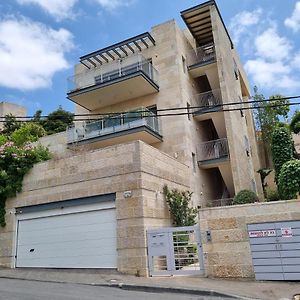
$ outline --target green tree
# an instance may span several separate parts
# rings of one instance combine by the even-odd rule
[[[192,193],[188,191],[180,191],[176,189],[170,190],[165,185],[163,190],[166,201],[169,206],[171,215],[173,220],[173,225],[177,227],[188,226],[192,226],[196,224],[197,209],[190,206],[191,204],[191,199]]]
[[[282,118],[287,119],[289,111],[289,101],[279,94],[270,96],[271,101],[266,101],[264,95],[258,93],[258,87],[254,86],[254,100],[259,102],[254,103],[254,112],[255,122],[257,130],[261,133],[259,137],[263,144],[267,164],[266,167],[271,167],[269,158],[271,157],[271,147],[270,149],[271,142],[271,138],[273,130],[277,127],[282,127],[285,125],[279,120]]]
[[[33,116],[33,122],[38,123],[42,122],[41,121],[41,118],[42,110],[37,110]]]
[[[56,110],[50,113],[49,114],[46,118],[42,119],[41,116],[42,112],[43,111],[39,110],[34,114],[33,121],[38,123],[39,124],[44,128],[48,135],[65,131],[68,127],[72,125],[74,120],[74,114],[64,110],[60,105],[59,108]]]
[[[296,111],[293,116],[290,124],[290,128],[293,133],[298,134],[300,133],[300,111]]]
[[[17,121],[16,117],[11,114],[6,114],[8,115],[5,115],[4,123],[2,132],[0,133],[7,135],[9,135],[15,131],[15,130],[20,128],[22,124],[20,123],[22,122]]]
[[[288,129],[284,127],[280,127],[275,129],[272,134],[272,142],[271,144],[272,156],[275,172],[275,179],[276,183],[278,183],[278,179],[280,172],[281,168],[285,162],[286,162],[293,159],[294,151],[294,145],[289,129]]]

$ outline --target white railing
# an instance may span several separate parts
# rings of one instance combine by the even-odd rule
[[[81,141],[121,132],[127,130],[144,126],[149,128],[155,132],[155,133],[160,134],[160,130],[159,119],[154,113],[142,107],[139,111],[133,111],[112,116],[108,116],[93,122],[85,122],[80,126],[74,126],[67,129],[67,139],[68,143],[73,143]]]
[[[198,153],[198,161],[203,161],[221,158],[225,157],[229,155],[229,150],[227,137],[222,139],[220,139],[207,142],[203,143],[199,145],[197,153]]]
[[[187,64],[188,66],[192,66],[198,64],[203,64],[215,61],[216,59],[215,48],[214,44],[207,44],[209,45],[205,45],[192,50],[187,54]]]
[[[194,97],[196,106],[200,108],[195,109],[197,110],[196,111],[203,109],[211,108],[219,105],[221,109],[222,102],[221,91],[220,89],[216,89],[210,91],[198,94],[197,93]]]
[[[119,78],[133,74],[139,71],[143,73],[156,84],[158,85],[158,73],[150,61],[146,59],[140,54],[134,55],[105,64],[96,68],[90,69],[84,72],[82,72],[68,78],[68,91],[70,92],[74,91],[91,86],[98,85],[115,80]]]

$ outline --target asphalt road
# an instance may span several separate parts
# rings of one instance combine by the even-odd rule
[[[93,286],[70,284],[54,283],[30,281],[0,278],[0,300],[72,300],[84,300],[107,299],[114,299],[129,300],[142,299],[151,300],[155,299],[166,300],[197,300],[205,300],[222,299],[220,298],[185,295],[167,294],[168,293],[161,294],[131,291],[127,291],[117,288]]]

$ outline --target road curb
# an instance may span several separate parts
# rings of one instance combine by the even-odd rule
[[[152,293],[164,293],[185,294],[191,295],[206,296],[220,297],[224,298],[233,299],[254,300],[254,298],[249,298],[245,297],[216,291],[212,290],[185,288],[161,287],[161,286],[138,285],[130,284],[119,284],[119,288],[130,291],[140,291]]]
[[[254,300],[257,298],[251,298],[243,296],[220,292],[213,290],[200,289],[186,288],[178,288],[158,286],[148,285],[130,284],[117,282],[113,283],[112,282],[102,283],[96,283],[92,282],[88,283],[80,282],[75,282],[63,280],[53,280],[37,278],[20,277],[16,276],[0,275],[0,278],[9,279],[28,281],[43,282],[52,283],[69,284],[73,284],[89,286],[95,286],[104,287],[117,288],[129,291],[138,291],[152,293],[160,293],[183,294],[190,295],[207,296],[220,297],[228,299]]]

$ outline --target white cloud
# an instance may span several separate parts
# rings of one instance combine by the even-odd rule
[[[135,0],[94,0],[101,6],[105,9],[112,11],[113,11],[118,8],[123,6],[127,6],[132,5]]]
[[[73,12],[73,8],[75,4],[78,0],[17,0],[18,3],[24,5],[32,4],[40,6],[42,9],[48,13],[53,16],[58,20],[61,20],[67,18],[71,18],[74,16]]]
[[[254,83],[263,87],[268,88],[273,90],[278,88],[283,89],[295,89],[298,85],[298,81],[291,76],[292,68],[288,65],[283,62],[279,61],[274,62],[268,62],[261,58],[257,58],[252,60],[248,60],[245,65],[246,72],[252,76]]]
[[[297,53],[294,48],[295,44],[285,36],[279,34],[278,30],[279,26],[278,22],[272,18],[272,14],[260,9],[252,11],[242,11],[232,18],[230,24],[230,28],[233,34],[234,40],[239,42],[239,47],[243,48],[244,56],[248,59],[245,65],[245,69],[254,84],[259,86],[261,89],[270,91],[272,93],[280,92],[285,94],[295,91],[299,88],[300,75],[297,69],[300,69],[300,51]],[[295,21],[295,12],[292,19]],[[298,2],[300,9],[300,0]]]
[[[54,30],[40,23],[37,23],[25,18],[18,20],[10,18],[0,21],[0,85],[5,87],[23,90],[31,90],[39,88],[43,88],[51,86],[52,78],[56,72],[63,70],[69,67],[68,63],[65,57],[65,53],[73,48],[72,34],[68,31],[64,29]]]
[[[296,53],[293,59],[292,64],[294,67],[300,69],[300,51]]]
[[[284,23],[287,27],[291,28],[294,32],[298,32],[300,29],[300,1],[298,1],[295,6],[294,10],[291,16],[292,17],[286,18]]]
[[[275,61],[287,58],[292,48],[290,42],[287,38],[279,36],[279,35],[275,27],[270,27],[261,34],[255,38],[255,43],[257,54],[257,55],[264,58],[273,60]]]
[[[260,8],[253,11],[243,11],[234,16],[236,17],[231,19],[229,26],[229,28],[232,33],[234,42],[237,44],[239,41],[242,35],[246,33],[249,29],[249,27],[250,27],[259,23],[261,15],[262,15],[262,9]]]

